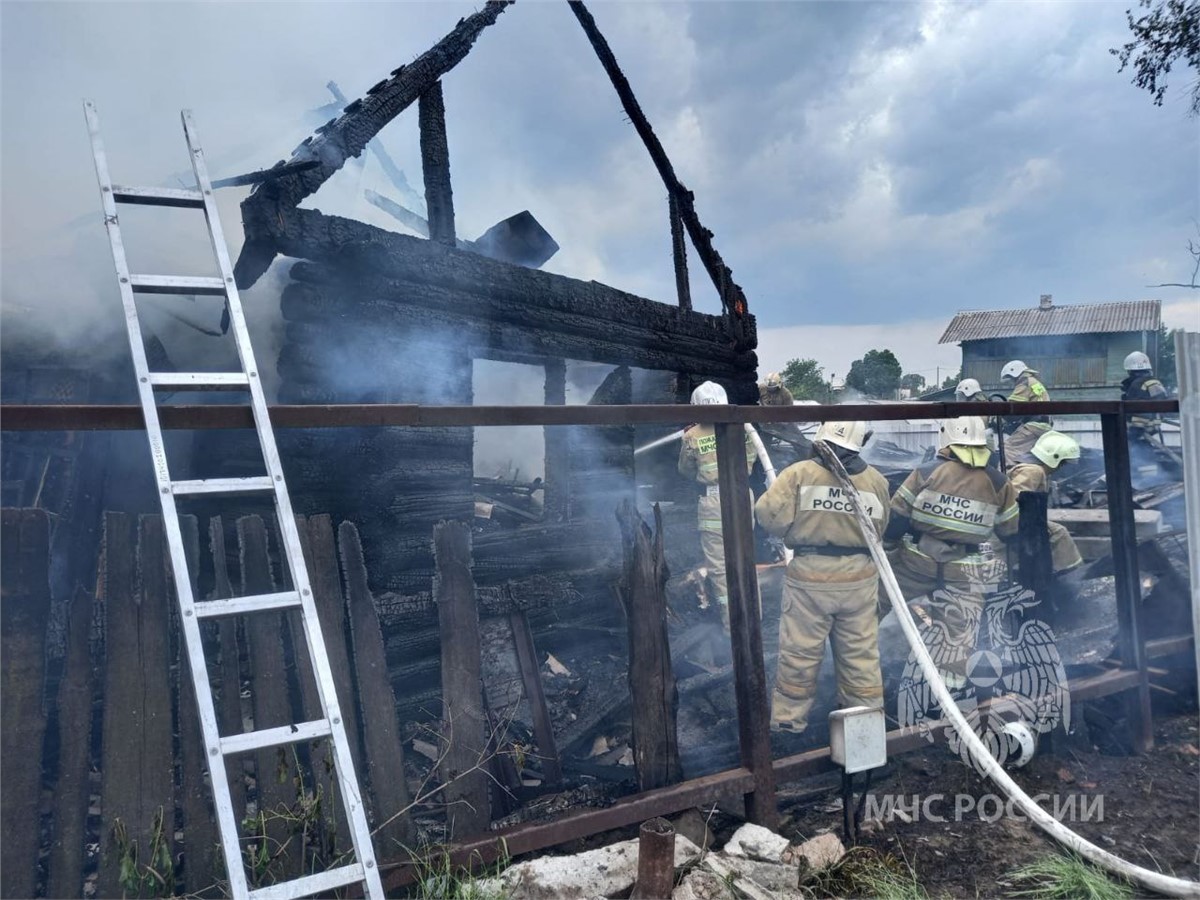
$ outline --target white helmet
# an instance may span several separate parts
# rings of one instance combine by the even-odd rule
[[[781,375],[777,372],[772,372],[767,375],[765,379],[765,386],[769,389],[776,389],[782,387],[783,383]]]
[[[725,389],[720,385],[710,380],[702,383],[694,389],[691,395],[691,405],[728,405],[728,398]]]
[[[1127,355],[1124,360],[1124,369],[1129,372],[1140,371],[1152,371],[1152,367],[1149,358],[1144,352],[1138,351],[1134,351]]]
[[[860,451],[867,440],[868,434],[866,423],[860,422],[825,422],[820,425],[815,435],[815,440],[831,443],[855,452]]]
[[[972,446],[987,446],[986,432],[987,428],[983,418],[976,416],[963,416],[952,419],[942,420],[940,424],[939,443],[939,450],[951,445]]]
[[[957,397],[962,397],[966,399],[970,399],[978,395],[983,393],[980,383],[975,378],[966,378],[959,382],[955,391]]]
[[[1042,435],[1033,446],[1030,451],[1034,457],[1051,469],[1056,469],[1062,462],[1070,460],[1078,460],[1080,456],[1080,448],[1078,443],[1071,437],[1060,432],[1051,430]]]
[[[1007,378],[1016,379],[1028,368],[1023,360],[1012,360],[1005,365],[1001,371],[1001,379]]]

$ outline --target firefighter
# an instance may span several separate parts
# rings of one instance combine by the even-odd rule
[[[788,389],[784,386],[781,375],[775,371],[767,375],[765,381],[760,387],[760,404],[764,406],[794,406],[794,398]]]
[[[987,401],[988,399],[977,379],[971,378],[967,378],[960,381],[956,387],[955,392],[955,400],[958,402],[980,402]]]
[[[1074,439],[1063,433],[1051,430],[1041,436],[1027,454],[1015,460],[1009,471],[1010,480],[1017,494],[1028,491],[1049,493],[1049,476],[1062,464],[1080,459],[1080,446]],[[1081,565],[1083,561],[1077,546],[1068,531],[1061,523],[1049,522],[1048,527],[1053,574],[1060,578]]]
[[[1121,400],[1154,400],[1167,398],[1167,392],[1161,381],[1154,377],[1153,370],[1148,356],[1140,351],[1133,351],[1124,358],[1124,367],[1128,375],[1121,383],[1122,393]],[[1128,431],[1130,438],[1150,442],[1152,437],[1158,434],[1159,425],[1156,417],[1149,417],[1144,414],[1130,416]]]
[[[941,422],[937,456],[912,472],[891,498],[891,519],[884,537],[893,545],[888,555],[904,595],[909,599],[947,588],[953,602],[930,603],[929,615],[941,623],[947,643],[954,647],[973,646],[986,593],[998,586],[1002,569],[990,543],[994,537],[1005,541],[1016,535],[1018,523],[1017,494],[1005,474],[989,464],[991,452],[986,445],[986,425],[981,417],[965,416]],[[943,672],[951,688],[965,684],[965,670]]]
[[[815,699],[817,679],[827,637],[831,643],[840,706],[882,707],[882,680],[879,661],[877,603],[878,575],[851,507],[837,479],[815,450],[811,458],[788,467],[755,505],[757,519],[764,528],[795,551],[787,570],[781,608],[778,671],[772,703],[772,728],[778,731],[803,732]],[[863,500],[880,536],[888,521],[888,485],[883,476],[858,456],[868,435],[864,422],[826,422],[819,427],[814,440],[825,442],[841,460]]]
[[[724,629],[729,633],[728,592],[725,565],[720,501],[718,490],[718,470],[715,433],[712,425],[698,424],[685,429],[677,469],[683,474],[695,479],[704,491],[698,500],[697,511],[702,550],[707,564],[707,587],[718,605]],[[723,405],[729,403],[724,388],[715,382],[707,381],[696,387],[691,396],[692,405]],[[755,445],[748,433],[745,442],[747,471],[752,470],[756,457]]]
[[[1050,399],[1049,393],[1037,376],[1037,371],[1030,368],[1021,360],[1012,360],[1001,369],[1001,381],[1012,383],[1012,390],[1007,399],[1011,402],[1022,402],[1045,401]]]

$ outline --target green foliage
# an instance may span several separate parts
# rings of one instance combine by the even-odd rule
[[[1134,896],[1127,882],[1115,880],[1103,871],[1089,864],[1075,855],[1061,855],[1056,854],[1043,857],[1008,874],[1008,880],[1030,885],[1022,889],[1010,891],[1008,896],[1014,898],[1033,898],[1037,900],[1128,900]]]
[[[941,387],[942,389],[955,388],[962,379],[962,371],[961,368],[955,374],[947,376],[942,382]]]
[[[900,386],[902,368],[898,360],[890,350],[869,350],[863,358],[854,361],[846,379],[847,386],[856,390],[866,396],[883,399],[892,399]]]
[[[510,859],[505,848],[499,860],[491,866],[479,867],[483,876],[477,877],[470,866],[455,865],[443,849],[426,847],[420,852],[410,854],[417,873],[417,897],[421,900],[507,900],[511,895],[510,890],[498,881],[498,877],[509,864]]]
[[[1174,63],[1181,60],[1189,67],[1200,70],[1200,0],[1140,0],[1139,7],[1152,10],[1135,19],[1130,9],[1125,12],[1133,39],[1119,48],[1110,49],[1110,53],[1118,57],[1120,73],[1132,64],[1134,69],[1133,84],[1150,92],[1155,106],[1161,106],[1168,87],[1167,78]],[[1191,88],[1191,114],[1200,113],[1200,78],[1194,78]]]
[[[164,810],[160,806],[153,821],[147,862],[139,861],[139,843],[130,839],[124,822],[118,817],[113,822],[113,835],[119,858],[119,880],[127,896],[134,897],[157,897],[174,895],[175,877],[170,842],[164,830]]]
[[[831,398],[830,384],[823,376],[823,368],[813,359],[791,359],[780,373],[785,387],[789,390],[795,400],[811,400],[823,403],[829,403]]]
[[[903,375],[900,381],[900,388],[908,390],[915,396],[925,389],[926,385],[926,379],[921,375],[917,373],[910,373]]]
[[[1160,324],[1158,335],[1158,363],[1155,374],[1169,393],[1174,392],[1178,386],[1178,379],[1176,366],[1175,339],[1176,334],[1180,333],[1183,329],[1169,329],[1164,325]]]
[[[814,898],[837,897],[867,897],[882,900],[927,900],[928,894],[918,880],[915,872],[907,862],[890,854],[882,854],[873,849],[861,846],[850,849],[835,865],[816,871],[801,872],[799,887],[803,895]]]

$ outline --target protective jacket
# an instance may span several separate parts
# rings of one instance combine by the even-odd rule
[[[1005,449],[1006,465],[1009,473],[1017,463],[1034,459],[1031,454],[1031,450],[1041,437],[1053,429],[1052,423],[1037,421],[1026,421],[1014,430],[1011,435],[1005,438]]]
[[[1040,380],[1036,377],[1038,373],[1031,369],[1025,369],[1017,379],[1013,390],[1007,400],[1014,402],[1037,401],[1045,401],[1050,399],[1049,393]]]
[[[1018,510],[1015,491],[1005,475],[989,465],[979,466],[967,465],[955,457],[952,446],[940,449],[935,459],[913,471],[897,490],[891,501],[891,512],[894,518],[888,529],[888,537],[900,537],[906,530],[972,551],[993,534],[1003,539],[1016,535]]]
[[[855,581],[869,576],[874,570],[862,533],[849,501],[837,479],[820,458],[815,457],[789,466],[758,501],[755,508],[757,520],[769,534],[781,538],[795,552],[788,576],[808,581]],[[855,454],[845,459],[844,463],[880,536],[886,528],[889,515],[887,482],[879,472],[866,464]],[[822,563],[822,557],[843,559],[837,568]]]
[[[1122,392],[1121,400],[1140,400],[1167,399],[1167,392],[1161,381],[1155,377],[1152,372],[1140,371],[1128,375],[1121,383]]]
[[[764,385],[760,385],[760,404],[764,406],[790,406],[794,405],[794,398],[790,391],[783,385],[773,388]]]
[[[1060,523],[1051,521],[1046,524],[1051,549],[1052,569],[1057,574],[1072,569],[1082,564],[1082,558],[1077,546],[1067,529]],[[1049,477],[1045,467],[1035,460],[1018,462],[1008,470],[1010,481],[1017,494],[1029,491],[1045,493],[1049,491]]]

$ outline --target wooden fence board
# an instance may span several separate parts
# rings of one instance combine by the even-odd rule
[[[140,517],[135,557],[131,517],[117,512],[106,515],[104,601],[106,650],[103,742],[104,752],[99,897],[122,896],[132,892],[122,882],[123,857],[135,855],[139,872],[149,877],[150,868],[166,879],[174,827],[173,766],[167,599],[167,565],[161,518],[148,516]],[[155,854],[155,837],[166,842],[165,860]]]
[[[89,646],[93,611],[92,596],[81,588],[75,592],[68,615],[68,629],[64,670],[57,697],[59,732],[59,770],[54,795],[54,828],[48,863],[47,897],[82,897],[86,817],[91,789],[89,778],[89,760],[92,718],[93,680]]]
[[[45,668],[45,637],[50,606],[49,573],[49,518],[42,509],[7,510],[2,515],[2,545],[0,567],[0,650],[4,662],[0,670],[0,689],[3,695],[0,747],[5,761],[40,757],[46,722],[42,702]],[[5,836],[0,845],[0,884],[6,897],[33,897],[39,836],[40,765],[8,765],[4,766],[4,784],[0,799],[0,820]]]
[[[219,730],[222,735],[240,733],[243,729],[241,702],[241,677],[238,624],[234,617],[222,617],[217,625],[219,656],[216,708]],[[213,558],[214,578],[213,599],[227,599],[235,596],[229,572],[223,522],[219,516],[209,519],[209,549]],[[227,764],[232,802],[236,814],[240,819],[246,809],[246,787],[243,760],[239,758],[231,765]]]
[[[350,621],[350,632],[358,693],[363,711],[363,729],[367,763],[365,774],[371,785],[373,825],[377,830],[375,841],[380,856],[385,859],[397,857],[403,848],[413,846],[414,835],[409,814],[398,814],[407,808],[410,800],[405,773],[403,748],[395,698],[389,678],[380,624],[369,587],[359,534],[353,523],[343,521],[339,528],[339,541]],[[352,706],[354,699],[347,683],[343,704]]]

